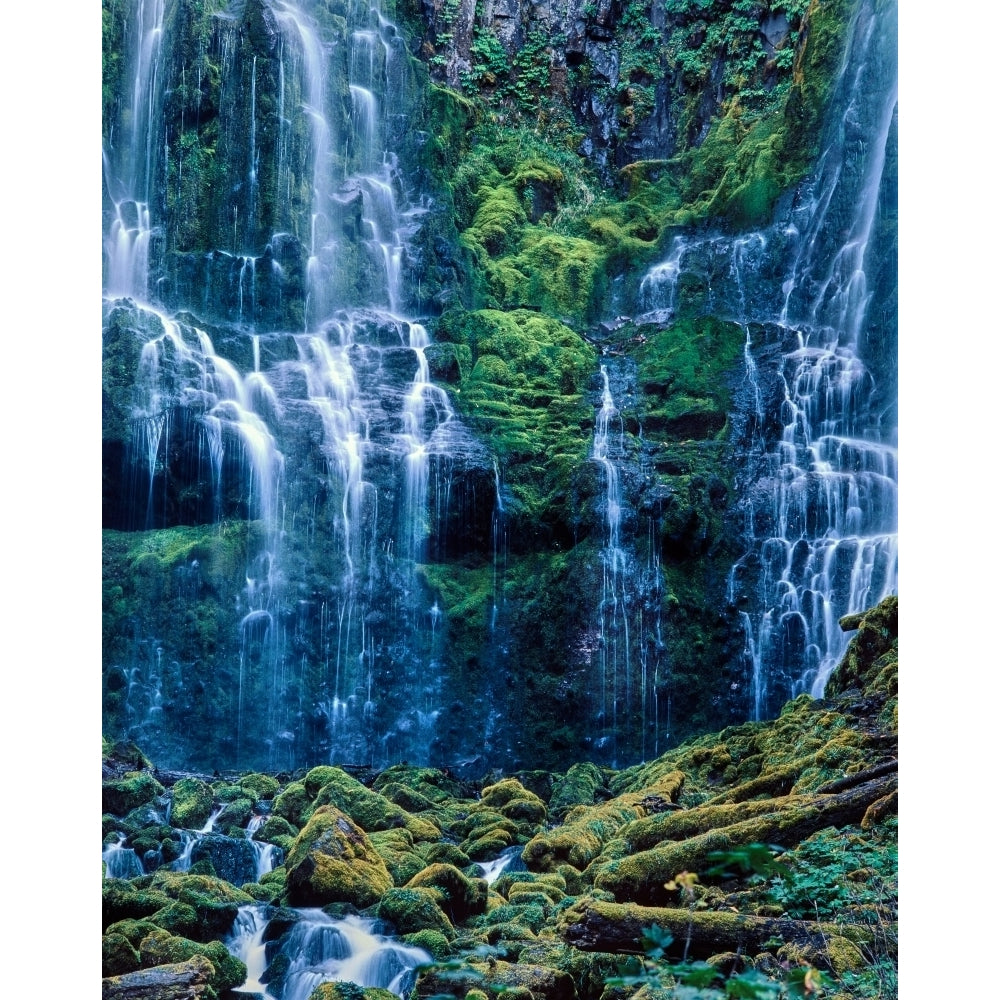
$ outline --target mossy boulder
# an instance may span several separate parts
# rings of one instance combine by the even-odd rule
[[[368,832],[405,827],[419,840],[437,840],[442,832],[435,824],[423,818],[413,816],[378,792],[373,791],[339,768],[325,766],[315,768],[307,774],[304,782],[307,794],[315,787],[314,806],[332,805],[344,812]]]
[[[393,885],[392,877],[368,836],[349,816],[329,804],[318,807],[297,838],[286,861],[288,901],[292,906],[320,906],[335,902],[346,902],[362,908],[377,902]]]
[[[132,880],[106,880],[102,886],[102,908],[103,926],[106,930],[111,925],[124,921],[148,918],[171,903],[171,899],[162,890],[150,888],[152,875]]]
[[[298,830],[306,824],[313,811],[313,797],[309,795],[304,784],[298,780],[289,783],[273,801],[272,806],[272,815],[284,819]]]
[[[391,766],[379,774],[372,786],[374,791],[386,794],[386,787],[390,785],[403,785],[436,803],[441,803],[447,800],[464,798],[466,793],[461,783],[444,772],[434,768],[418,767],[404,763]]]
[[[254,801],[271,800],[280,792],[280,784],[273,776],[259,773],[242,776],[237,783]]]
[[[381,793],[389,801],[397,805],[409,813],[435,809],[435,804],[431,799],[412,788],[397,782],[390,782],[381,789]]]
[[[392,888],[383,894],[379,902],[377,912],[379,917],[391,923],[399,933],[411,933],[423,930],[436,931],[448,938],[454,937],[455,930],[441,906],[443,894],[432,887],[414,887]]]
[[[214,970],[209,982],[217,992],[234,988],[246,981],[247,969],[244,963],[229,953],[221,940],[201,943],[172,935],[163,930],[156,930],[147,935],[140,943],[139,953],[143,968],[186,961],[196,955],[202,955],[211,962]]]
[[[104,935],[102,939],[102,976],[114,976],[133,971],[141,967],[141,962],[138,950],[122,933],[110,932]]]
[[[479,808],[493,810],[518,824],[525,823],[531,825],[544,822],[547,815],[546,805],[538,796],[524,788],[518,780],[510,778],[483,788]]]
[[[187,923],[166,927],[195,940],[204,941],[229,933],[239,907],[254,902],[251,897],[223,879],[210,876],[160,870],[151,877],[151,889],[162,893],[179,905],[192,908],[196,915],[195,924],[182,931],[180,927]],[[157,914],[153,916],[153,921],[164,926]]]
[[[204,826],[211,814],[214,800],[214,792],[210,785],[198,778],[182,778],[175,783],[172,790],[171,822],[176,826],[188,829],[199,829]]]
[[[484,879],[467,877],[457,868],[449,864],[437,863],[429,866],[413,877],[407,884],[408,888],[431,888],[441,894],[441,907],[455,923],[462,922],[472,915],[484,912],[486,908],[488,887]]]
[[[386,864],[396,886],[405,885],[409,880],[426,866],[426,862],[422,856],[415,852],[412,835],[404,828],[385,831],[376,831],[369,835],[373,845]]]
[[[241,797],[229,802],[217,820],[217,829],[227,829],[233,827],[243,830],[249,822],[253,812],[253,803],[249,798]]]
[[[489,993],[499,992],[508,997],[519,997],[525,1000],[576,1000],[576,992],[572,978],[565,972],[547,967],[495,960],[488,963],[468,962],[468,973],[459,972],[445,976],[434,971],[421,977],[416,986],[415,996],[420,998],[443,994],[467,996],[470,991],[481,991],[484,986]]]
[[[574,805],[594,805],[596,793],[604,786],[604,778],[602,772],[595,764],[588,762],[581,762],[572,765],[564,775],[555,782],[548,806],[551,816],[561,819]]]
[[[350,982],[325,982],[318,985],[309,995],[308,1000],[392,1000],[398,996],[387,990],[376,987],[362,987]]]
[[[460,869],[467,869],[472,862],[468,855],[456,845],[444,842],[430,844],[426,843],[415,846],[426,865],[441,863],[452,865]]]
[[[102,811],[123,817],[150,802],[165,792],[164,788],[150,772],[145,770],[129,772],[119,779],[104,782],[102,786]]]
[[[832,697],[856,687],[868,696],[895,697],[898,689],[898,596],[892,595],[867,612],[842,618],[839,626],[846,631],[856,630],[841,661],[834,671],[827,685],[826,694]]]

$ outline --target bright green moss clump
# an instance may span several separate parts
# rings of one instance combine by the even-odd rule
[[[333,902],[349,902],[362,908],[376,902],[393,884],[389,871],[365,832],[341,811],[329,805],[319,807],[298,836],[286,862],[288,898],[292,905],[315,906]]]
[[[588,343],[559,321],[524,309],[505,313],[495,310],[448,313],[438,323],[437,338],[469,345],[474,361],[472,371],[455,386],[454,401],[464,417],[489,440],[500,462],[502,474],[518,508],[509,512],[512,517],[521,512],[529,519],[559,519],[571,475],[588,454],[594,412],[584,395],[596,363],[596,353]]]

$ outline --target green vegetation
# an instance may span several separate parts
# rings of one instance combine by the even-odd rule
[[[332,917],[355,911],[382,918],[435,958],[417,977],[416,997],[480,998],[512,993],[525,999],[608,1000],[637,995],[691,1000],[698,998],[885,1000],[896,992],[897,841],[894,719],[884,708],[895,696],[895,678],[885,671],[885,657],[896,645],[894,601],[862,615],[857,634],[841,666],[850,666],[846,692],[818,702],[803,696],[788,704],[778,720],[740,725],[694,739],[649,762],[619,771],[581,762],[560,775],[539,771],[465,784],[437,769],[398,765],[361,783],[339,768],[324,766],[279,779],[275,806],[296,800],[295,814],[311,814],[282,866],[242,890],[211,876],[167,871],[103,883],[105,976],[202,955],[210,959],[220,989],[239,981],[241,967],[220,950],[239,906],[255,898],[275,904],[276,929],[288,918],[283,905],[324,905]],[[376,832],[324,802],[334,789],[382,799],[405,789],[419,796],[421,818],[440,832],[436,840],[417,843],[401,806],[398,826]],[[488,887],[468,858],[494,859],[509,844],[518,844],[526,870],[507,870]],[[121,746],[104,757],[111,770],[146,764],[135,748]],[[106,816],[109,837],[132,827]],[[373,810],[364,823],[383,826],[387,815]],[[228,784],[262,784],[259,773]],[[128,832],[130,847],[146,842],[138,832]]]
[[[468,346],[471,367],[454,387],[454,403],[469,423],[489,440],[504,469],[506,482],[519,508],[513,516],[532,521],[565,519],[569,480],[587,454],[594,410],[584,395],[595,361],[594,349],[561,322],[524,309],[507,312],[489,309],[472,312],[454,311],[443,316],[437,330],[438,340]]]

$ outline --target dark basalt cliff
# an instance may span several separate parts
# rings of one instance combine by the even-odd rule
[[[830,666],[842,642],[822,620],[875,603],[893,578],[880,539],[894,531],[880,449],[895,430],[895,116],[847,102],[844,66],[895,24],[884,3],[733,0],[395,3],[379,11],[365,3],[167,0],[157,25],[145,6],[103,2],[105,199],[104,446],[104,732],[137,740],[161,766],[295,768],[330,762],[381,767],[407,760],[477,779],[492,768],[564,768],[583,758],[614,767],[654,758],[690,735],[770,714]],[[809,465],[800,484],[776,470],[793,405],[830,440],[841,434],[873,443]],[[822,378],[850,384],[847,421],[797,395],[800,337],[839,360]],[[801,532],[782,535],[770,499],[780,481],[802,492]],[[860,293],[836,268],[862,226],[867,250]],[[775,578],[789,595],[775,613],[755,581]],[[850,536],[854,548],[826,558],[814,540]],[[830,341],[836,315],[858,317],[857,329]],[[768,661],[761,624],[773,620],[778,652]],[[859,590],[848,558],[871,571]]]

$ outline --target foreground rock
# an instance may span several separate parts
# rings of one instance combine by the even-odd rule
[[[185,962],[160,966],[102,980],[102,1000],[193,1000],[210,996],[208,983],[214,971],[210,962],[204,957],[196,956]]]

